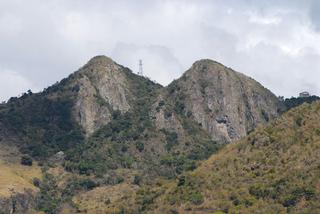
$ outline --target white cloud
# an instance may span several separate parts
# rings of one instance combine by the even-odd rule
[[[168,48],[160,46],[139,46],[130,44],[118,43],[112,53],[112,57],[120,63],[129,67],[136,73],[139,69],[138,64],[139,59],[143,60],[143,69],[144,75],[162,84],[166,85],[170,83],[174,79],[178,78],[180,73],[176,73],[182,70],[182,67],[177,59]]]
[[[7,100],[8,98],[20,95],[30,89],[30,90],[34,91],[38,91],[38,90],[31,81],[24,77],[13,71],[2,69],[4,70],[0,70],[0,85],[2,90],[0,90],[0,100],[1,102]]]
[[[139,57],[143,59],[145,74],[165,85],[190,67],[193,62],[201,58],[211,58],[237,70],[251,76],[279,95],[292,96],[303,90],[309,90],[320,95],[319,75],[320,61],[320,43],[318,5],[317,0],[261,0],[257,1],[237,0],[203,0],[199,1],[177,0],[165,0],[161,1],[143,0],[136,1],[122,0],[117,1],[105,0],[90,1],[82,0],[54,0],[50,1],[30,0],[27,5],[23,0],[0,1],[0,67],[12,68],[20,77],[26,77],[40,88],[46,87],[73,72],[93,56],[103,54],[110,56],[120,63],[136,71]],[[0,91],[11,91],[10,95],[17,92],[0,84]]]

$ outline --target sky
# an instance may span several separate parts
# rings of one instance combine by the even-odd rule
[[[143,67],[145,75],[161,84],[166,85],[177,78],[197,60],[207,58],[220,62],[255,79],[277,95],[286,97],[297,96],[300,91],[308,91],[313,94],[320,95],[320,0],[134,0],[45,0],[0,0],[0,102],[13,96],[17,96],[29,89],[36,92],[60,80],[78,69],[95,55],[107,55],[118,63],[130,68],[137,73],[139,59],[143,59]]]

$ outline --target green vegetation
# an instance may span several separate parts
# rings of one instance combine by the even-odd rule
[[[255,213],[256,209],[263,213],[316,213],[320,212],[319,202],[320,198],[319,182],[320,172],[319,164],[320,136],[318,132],[320,116],[320,102],[311,105],[305,104],[288,112],[264,128],[260,128],[238,143],[227,146],[195,170],[180,176],[175,184],[171,183],[159,186],[168,190],[149,206],[151,210],[166,212],[173,209],[180,208],[186,213],[192,213],[196,211],[219,211],[223,213]]]
[[[68,96],[56,98],[51,98],[38,94],[29,93],[22,96],[20,99],[12,98],[10,100],[4,107],[0,109],[0,124],[5,124],[7,130],[14,133],[16,138],[19,138],[22,143],[20,146],[22,152],[28,154],[37,159],[43,160],[59,151],[65,151],[83,142],[83,135],[80,128],[71,116],[72,98]]]
[[[178,140],[178,134],[175,132],[171,132],[164,129],[160,130],[165,134],[166,142],[165,148],[169,151],[173,148],[171,147],[173,147],[179,143]]]
[[[159,189],[151,190],[147,188],[141,188],[137,193],[136,204],[137,204],[139,208],[139,212],[147,210],[154,202],[156,198],[160,196],[160,195],[164,193],[164,191],[163,189]]]
[[[200,185],[202,185],[198,182],[200,181],[195,178],[190,176],[186,177],[183,174],[178,180],[177,188],[176,191],[174,195],[168,195],[166,199],[169,204],[172,205],[190,202],[194,205],[201,205],[205,199],[199,190]]]
[[[309,104],[314,102],[320,100],[320,97],[316,96],[312,96],[308,97],[297,97],[297,98],[295,97],[287,98],[284,100],[284,104],[285,104],[287,110],[289,110],[303,104],[304,103],[309,103]]]
[[[37,210],[42,211],[49,214],[55,214],[60,213],[63,204],[68,203],[72,205],[71,200],[73,196],[81,191],[89,191],[98,186],[98,184],[94,181],[88,177],[84,176],[81,177],[76,175],[72,176],[68,176],[68,178],[64,180],[64,184],[62,186],[57,184],[61,181],[51,174],[45,171],[43,181],[38,180],[34,180],[40,188],[40,192],[38,196],[37,203]]]
[[[119,168],[132,168],[133,164],[140,163],[147,166],[142,167],[159,173],[157,168],[150,167],[154,164],[159,164],[166,167],[161,174],[166,177],[173,177],[181,173],[186,170],[193,170],[196,166],[196,161],[205,159],[218,150],[222,146],[212,141],[210,136],[197,125],[188,119],[183,115],[181,115],[184,127],[188,132],[188,143],[180,142],[179,134],[174,131],[162,130],[163,137],[155,127],[154,122],[149,114],[151,110],[152,106],[155,102],[159,92],[158,90],[159,86],[144,78],[132,74],[131,72],[124,69],[133,89],[136,99],[132,101],[132,107],[127,113],[122,113],[116,109],[112,111],[112,121],[97,131],[83,143],[74,148],[70,152],[66,151],[67,156],[64,165],[65,169],[69,171],[87,175],[93,174],[99,177],[111,170],[115,170]],[[146,150],[146,145],[154,140],[161,142],[164,136],[166,154],[160,156],[154,155],[151,162],[146,161],[140,162],[140,154],[144,157],[150,156],[150,152]],[[158,103],[158,107],[164,108],[168,112],[165,117],[167,119],[172,116],[174,106],[169,103],[167,105],[163,100]],[[178,151],[185,150],[182,152]]]
[[[67,151],[67,160],[64,165],[68,171],[76,171],[82,174],[94,174],[100,176],[109,170],[113,170],[121,167],[126,168],[130,168],[135,160],[135,155],[136,151],[140,152],[144,152],[144,142],[149,139],[148,133],[153,133],[155,129],[149,115],[151,105],[154,101],[157,94],[156,90],[159,86],[148,80],[142,77],[137,76],[133,74],[124,67],[124,71],[131,83],[132,92],[135,93],[136,98],[133,102],[132,109],[124,114],[117,110],[112,110],[112,121],[97,131],[84,143],[79,145],[70,152]]]
[[[186,111],[186,101],[182,92],[173,99],[159,100],[160,95],[165,97],[167,93],[160,90],[160,86],[147,79],[133,74],[126,67],[122,69],[127,78],[131,95],[128,99],[131,108],[126,112],[122,112],[114,108],[98,95],[93,98],[100,106],[107,106],[111,114],[111,121],[89,136],[86,136],[73,115],[73,110],[80,87],[79,85],[70,87],[69,82],[76,76],[72,75],[39,94],[33,94],[31,91],[19,98],[13,98],[7,103],[0,106],[0,126],[6,125],[6,131],[17,139],[15,141],[24,155],[20,162],[25,165],[31,165],[33,159],[40,162],[44,169],[44,180],[34,179],[33,184],[40,188],[37,210],[52,214],[58,213],[66,203],[77,209],[77,205],[73,204],[72,197],[84,192],[93,192],[109,186],[133,186],[132,190],[137,196],[134,200],[137,204],[139,212],[153,209],[153,205],[165,192],[164,188],[155,189],[151,188],[159,177],[165,179],[177,179],[183,172],[195,170],[201,160],[205,159],[220,149],[222,145],[212,140],[211,136],[192,120],[192,113]],[[186,177],[178,182],[183,195],[174,202],[176,204],[187,202],[196,205],[201,205],[204,201],[204,195],[194,189],[198,184]],[[167,128],[159,130],[155,120],[154,109],[158,112],[163,111],[166,122],[171,120],[175,122],[178,128]],[[49,167],[60,170],[65,169],[64,176],[50,174]],[[52,158],[56,153],[61,151],[64,153],[64,159],[57,161]],[[177,86],[173,86],[172,92],[182,90]],[[169,197],[165,200],[173,203],[174,199]],[[104,205],[109,206],[113,201],[103,199],[109,202]],[[126,207],[120,207],[119,210],[125,212]],[[184,191],[185,186],[191,186],[189,190]],[[125,174],[122,170],[130,173]]]
[[[22,156],[21,159],[20,163],[23,165],[32,166],[33,162],[31,157],[30,159],[30,157],[25,155],[26,156]]]
[[[38,197],[38,205],[37,209],[44,212],[48,214],[54,214],[58,213],[59,209],[60,204],[61,206],[62,201],[62,197],[60,196],[60,192],[55,180],[55,178],[51,175],[46,173],[45,172],[43,181],[40,185],[40,194]]]

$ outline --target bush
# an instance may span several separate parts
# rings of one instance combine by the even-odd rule
[[[294,206],[298,203],[300,199],[305,198],[307,200],[311,200],[315,195],[315,190],[311,189],[302,188],[298,188],[294,190],[293,190],[290,195],[286,197],[283,203],[283,206],[287,207]]]
[[[79,183],[82,188],[86,190],[91,190],[97,186],[97,185],[93,180],[89,179],[84,179],[79,182],[81,183]]]
[[[270,193],[266,188],[260,185],[253,185],[255,186],[251,186],[249,189],[249,193],[258,199],[260,198],[264,198],[268,196]]]
[[[124,182],[124,178],[120,176],[119,175],[116,179],[116,183],[119,184]]]
[[[302,117],[298,116],[300,117],[296,118],[296,123],[300,128],[302,126],[303,122],[303,121]]]
[[[136,147],[140,153],[141,152],[144,150],[144,143],[140,141],[139,141],[137,142],[136,143]]]
[[[165,101],[161,100],[158,105],[160,107],[165,105]]]
[[[39,187],[40,187],[41,183],[41,182],[39,178],[33,178],[33,180],[32,181],[34,186]]]
[[[179,178],[177,186],[183,186],[184,185],[186,181],[186,177],[184,176],[183,176],[179,177]]]
[[[30,166],[32,166],[33,162],[31,158],[28,156],[22,156],[21,159],[20,163],[23,165]]]
[[[140,185],[142,179],[141,176],[137,175],[135,175],[134,179],[133,184],[138,185]]]
[[[199,205],[203,203],[204,199],[200,192],[193,192],[195,193],[191,193],[189,200],[190,201],[194,204],[197,205]]]
[[[166,136],[166,144],[165,146],[168,151],[170,151],[172,148],[173,147],[178,144],[178,134],[175,132],[171,132],[163,129],[162,131]]]
[[[165,110],[164,114],[164,118],[167,119],[171,117],[172,117],[172,112]]]

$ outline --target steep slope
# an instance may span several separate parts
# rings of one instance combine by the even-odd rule
[[[118,111],[123,114],[128,111],[133,103],[140,95],[136,86],[145,81],[146,90],[151,91],[155,90],[161,87],[161,86],[136,75],[132,74],[130,70],[113,62],[110,58],[103,56],[98,56],[93,58],[84,66],[67,78],[37,94],[31,92],[25,93],[21,98],[12,98],[5,104],[0,104],[0,135],[9,142],[13,142],[31,155],[38,158],[45,158],[59,151],[65,151],[83,142],[85,136],[89,136],[95,131],[107,124],[111,121],[111,116],[114,111]]]
[[[244,75],[224,66],[221,64],[211,60],[201,60],[194,63],[190,69],[179,79],[170,84],[167,89],[166,97],[175,104],[175,111],[186,116],[191,118],[199,123],[214,139],[221,140],[228,142],[239,139],[258,126],[265,123],[278,116],[280,112],[284,110],[283,104],[279,101],[275,95],[254,80]]]
[[[272,122],[264,128],[260,128],[241,141],[227,146],[218,153],[210,158],[194,171],[181,176],[176,183],[166,182],[159,186],[151,188],[147,188],[143,197],[147,197],[153,194],[158,193],[144,208],[146,213],[320,213],[320,167],[320,123],[320,102],[312,104],[305,104],[286,113],[280,118]]]
[[[91,134],[103,126],[110,122],[112,111],[119,110],[122,114],[129,110],[132,104],[140,95],[136,90],[135,84],[145,80],[142,78],[133,74],[130,70],[116,63],[109,58],[104,56],[96,56],[80,69],[58,85],[63,93],[71,90],[75,92],[75,102],[73,108],[73,115],[76,120],[82,127],[87,134]],[[150,89],[156,89],[162,87],[149,81]]]

